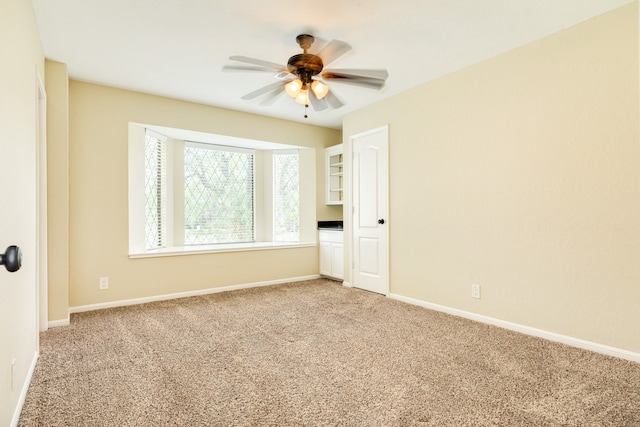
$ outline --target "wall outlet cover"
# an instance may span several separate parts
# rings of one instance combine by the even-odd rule
[[[474,298],[480,298],[480,285],[474,284],[471,287],[471,296]]]

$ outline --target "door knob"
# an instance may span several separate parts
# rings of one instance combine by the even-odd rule
[[[22,256],[21,251],[19,247],[14,245],[7,248],[4,254],[0,254],[0,265],[4,265],[6,269],[10,272],[15,272],[19,270],[21,266]]]
[[[385,223],[385,220],[383,219],[379,219],[378,222],[378,224],[382,224],[381,225]]]

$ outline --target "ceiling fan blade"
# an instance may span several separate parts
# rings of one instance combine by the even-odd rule
[[[318,99],[315,94],[311,91],[310,90],[311,94],[309,96],[309,100],[312,107],[317,112],[326,110],[328,107],[327,101],[323,98],[322,99]]]
[[[337,83],[343,83],[363,87],[379,90],[385,86],[385,79],[374,78],[365,76],[343,73],[337,73],[332,71],[322,72],[321,77],[326,80]]]
[[[344,103],[333,91],[329,91],[325,97],[326,98],[324,98],[327,102],[332,108],[337,109],[341,108],[344,104]]]
[[[275,91],[282,88],[287,82],[285,81],[277,81],[277,82],[270,84],[249,93],[241,97],[241,99],[246,100],[250,100],[254,99],[259,96],[267,93],[271,91]]]
[[[344,75],[355,76],[369,78],[373,79],[386,80],[389,76],[389,72],[385,69],[333,69],[329,70],[325,70],[326,73],[330,73]]]
[[[259,104],[261,106],[270,106],[274,104],[282,95],[286,93],[284,90],[280,90],[276,89],[277,90],[274,90],[265,97]]]
[[[275,71],[271,68],[256,66],[231,65],[225,65],[222,67],[222,71],[229,72],[267,72],[272,73]]]
[[[318,51],[317,55],[321,58],[325,66],[326,66],[332,63],[349,52],[352,48],[350,45],[343,41],[333,39]]]
[[[270,68],[278,71],[287,70],[287,67],[280,64],[275,63],[254,58],[247,57],[245,56],[235,55],[228,58],[231,60],[256,65],[263,67]]]

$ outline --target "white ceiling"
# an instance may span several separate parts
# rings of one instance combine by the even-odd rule
[[[625,0],[325,0],[320,2],[289,0],[33,0],[39,29],[46,58],[68,64],[69,78],[332,128],[341,128],[343,115],[443,75],[535,40],[630,2]],[[350,43],[352,51],[326,68],[386,68],[390,75],[385,89],[378,91],[335,83],[330,87],[346,104],[340,109],[321,112],[309,111],[309,119],[303,119],[304,108],[285,95],[269,107],[258,106],[259,100],[243,101],[241,96],[277,80],[270,73],[222,72],[222,66],[234,63],[227,58],[232,55],[243,55],[285,65],[290,56],[302,52],[294,39],[299,33],[309,33],[324,41],[336,39]],[[317,41],[312,48],[320,48],[322,43]]]

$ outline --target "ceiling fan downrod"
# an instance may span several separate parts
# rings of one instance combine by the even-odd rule
[[[304,53],[291,56],[287,63],[288,70],[293,74],[297,75],[304,84],[310,85],[312,81],[312,77],[320,73],[323,69],[323,60],[318,56],[307,52],[314,40],[313,36],[306,34],[301,34],[296,37],[296,40]]]
[[[288,70],[293,74],[297,75],[302,83],[302,88],[308,95],[308,90],[311,86],[313,76],[318,75],[323,69],[323,61],[319,56],[308,53],[309,50],[315,39],[312,35],[306,34],[301,34],[296,37],[296,41],[304,53],[295,55],[289,58],[287,65]],[[308,118],[307,110],[309,106],[308,101],[304,103],[304,119]]]

